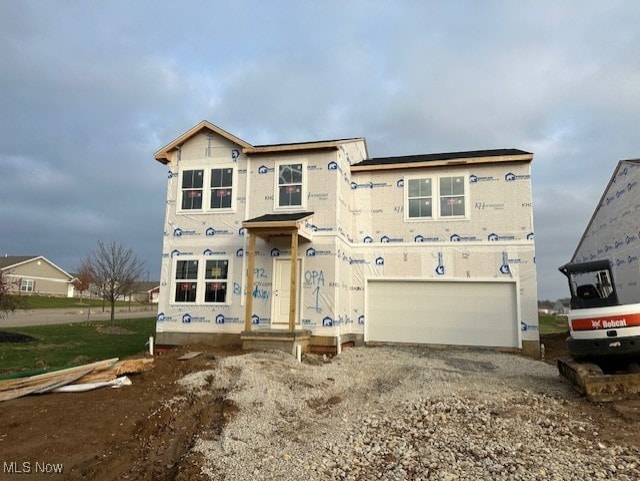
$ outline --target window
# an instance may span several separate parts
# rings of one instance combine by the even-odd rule
[[[192,303],[196,302],[197,290],[198,268],[198,260],[180,260],[176,262],[175,280],[176,278],[175,302],[188,302]]]
[[[30,279],[23,279],[21,280],[21,284],[20,291],[23,292],[33,292],[34,290],[34,281]]]
[[[179,303],[195,303],[199,304],[208,303],[218,303],[223,304],[228,302],[229,265],[230,261],[225,259],[205,257],[198,259],[176,259],[174,266],[174,288],[175,296],[172,302]]]
[[[463,176],[458,176],[454,177],[440,177],[440,217],[465,217],[465,182]]]
[[[224,260],[206,260],[205,283],[205,302],[218,303],[222,303],[226,302],[228,268],[228,261]]]
[[[236,186],[237,178],[236,171],[237,167],[231,164],[218,165],[214,168],[206,165],[199,169],[184,170],[181,174],[181,189],[180,211],[192,213],[196,211],[205,212],[230,212],[235,210],[236,204],[235,195],[237,195]]]
[[[278,165],[278,183],[277,188],[278,192],[277,203],[277,207],[283,208],[286,207],[302,207],[303,203],[303,163],[295,163],[293,164],[282,164]]]
[[[424,178],[422,179],[408,179],[408,216],[411,218],[432,218],[432,187],[430,178]]]
[[[204,170],[185,170],[182,174],[182,210],[197,210],[202,209],[203,185],[203,178]]]
[[[211,179],[210,184],[211,188],[210,195],[210,209],[229,209],[232,207],[233,191],[233,168],[221,168],[219,169],[211,169]]]
[[[405,179],[405,187],[406,204],[405,209],[405,219],[412,220],[444,219],[453,218],[465,218],[467,214],[466,206],[468,202],[466,191],[467,176],[434,176],[432,177],[417,177]]]

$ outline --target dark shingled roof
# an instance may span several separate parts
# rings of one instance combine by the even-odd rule
[[[494,149],[492,150],[485,150],[458,152],[442,153],[427,154],[403,156],[387,157],[368,159],[352,165],[354,166],[383,165],[405,163],[439,161],[472,158],[503,156],[526,155],[531,155],[531,153],[516,149]]]
[[[0,268],[5,268],[17,264],[39,257],[40,256],[5,256],[0,258]]]
[[[254,222],[267,222],[290,221],[296,221],[305,218],[314,214],[314,212],[303,212],[301,213],[275,214],[267,214],[251,219],[244,221],[245,223]]]

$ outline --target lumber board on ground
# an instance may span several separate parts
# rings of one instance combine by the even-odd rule
[[[147,371],[153,368],[153,358],[142,358],[138,359],[130,359],[119,361],[112,366],[106,369],[97,369],[74,382],[74,384],[79,384],[105,382],[111,381],[122,375],[137,374]]]
[[[0,381],[0,401],[4,401],[18,398],[30,394],[44,393],[61,386],[71,383],[96,370],[103,370],[114,366],[119,358],[114,358],[85,365],[50,372],[33,376]]]

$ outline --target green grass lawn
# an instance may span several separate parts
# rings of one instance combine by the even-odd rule
[[[24,296],[26,304],[26,309],[64,308],[86,307],[90,304],[92,308],[100,308],[104,305],[105,309],[110,307],[109,302],[101,299],[97,299],[57,297],[41,296],[31,295],[33,296]],[[141,304],[134,302],[130,303],[127,301],[116,301],[116,307],[137,306]]]
[[[101,322],[97,321],[80,323],[12,328],[3,328],[4,332],[20,333],[33,337],[34,341],[23,343],[0,343],[0,376],[25,372],[63,368],[116,357],[123,358],[146,350],[145,344],[150,336],[155,334],[155,317],[126,320],[116,320],[113,325],[108,321]]]
[[[539,331],[541,335],[547,334],[551,334],[567,332],[569,330],[566,316],[560,316],[545,314],[539,314]]]

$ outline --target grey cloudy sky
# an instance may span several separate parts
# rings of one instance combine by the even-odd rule
[[[566,297],[566,286],[556,267],[568,261],[619,159],[640,157],[640,2],[632,1],[304,1],[154,1],[19,0],[0,3],[0,254],[41,254],[71,272],[98,238],[127,243],[148,263],[151,278],[159,279],[167,169],[153,160],[153,153],[204,118],[252,144],[287,142],[365,136],[371,156],[383,156],[497,148],[518,148],[535,153],[533,168],[534,210],[540,299]]]

